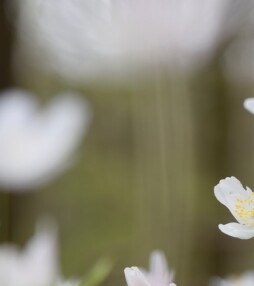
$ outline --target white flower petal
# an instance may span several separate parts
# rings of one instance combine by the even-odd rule
[[[34,236],[28,243],[23,253],[24,259],[24,265],[26,265],[28,272],[27,276],[33,276],[37,279],[41,278],[41,285],[50,285],[51,282],[57,280],[59,271],[58,266],[58,254],[57,231],[56,226],[52,222],[48,223],[40,222],[42,223],[38,224],[36,232]],[[33,269],[32,275],[28,273]],[[44,267],[41,266],[44,265]]]
[[[227,177],[226,179],[220,180],[219,184],[215,186],[214,191],[215,196],[218,200],[220,202],[227,207],[235,218],[241,223],[246,223],[246,222],[242,217],[237,214],[236,209],[236,205],[237,199],[243,199],[252,194],[252,193],[251,189],[247,187],[248,188],[244,189],[240,181],[234,177]]]
[[[253,237],[254,237],[254,226],[248,226],[237,223],[229,223],[225,225],[220,224],[219,227],[220,230],[224,233],[230,236],[242,239],[249,239]]]
[[[165,255],[160,251],[156,250],[151,253],[150,258],[150,267],[149,272],[141,268],[133,267],[125,269],[125,274],[128,286],[176,286],[172,281],[174,276],[174,272],[169,270],[166,259]]]
[[[7,128],[13,128],[18,125],[21,126],[26,125],[33,117],[38,107],[38,104],[33,96],[29,93],[22,90],[16,89],[9,89],[0,93],[0,129]]]
[[[167,261],[165,256],[163,252],[157,250],[152,252],[150,258],[150,270],[147,274],[148,278],[152,285],[159,285],[164,286],[168,285],[172,281],[174,277],[174,273],[173,271],[169,271]]]
[[[28,243],[26,247],[23,251],[20,251],[13,246],[0,246],[0,284],[6,286],[46,286],[53,285],[55,281],[57,281],[59,275],[58,272],[57,247],[56,234],[55,229],[53,227],[47,228],[39,229],[34,236]]]
[[[244,104],[245,109],[249,111],[250,113],[254,114],[254,98],[247,98],[249,99],[245,99]]]
[[[144,274],[140,271],[138,267],[132,267],[130,268],[128,267],[124,269],[125,276],[128,286],[150,286]]]

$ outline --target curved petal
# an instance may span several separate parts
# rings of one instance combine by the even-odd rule
[[[220,224],[219,226],[218,226],[221,231],[226,234],[230,236],[235,237],[241,239],[249,239],[253,237],[254,237],[254,226],[248,226],[237,223],[229,223],[225,225]]]
[[[148,279],[152,285],[169,285],[171,281],[173,281],[174,276],[174,272],[169,270],[166,258],[163,252],[156,250],[151,253],[150,260],[150,270],[148,274],[147,275]]]
[[[11,128],[16,128],[28,124],[32,119],[38,108],[38,104],[33,95],[30,93],[21,89],[10,88],[5,90],[0,93],[0,133]]]
[[[5,245],[0,247],[0,269],[1,285],[10,286],[17,285],[21,286],[48,285],[52,285],[58,279],[59,275],[57,252],[57,240],[55,227],[52,222],[50,225],[45,221],[41,221],[35,234],[29,241],[23,251],[18,249],[11,245]]]
[[[46,220],[40,220],[37,224],[36,231],[34,235],[28,242],[26,247],[23,252],[23,268],[21,267],[19,268],[23,269],[23,272],[27,272],[27,276],[31,280],[31,284],[27,285],[49,285],[58,278],[58,274],[59,270],[58,263],[57,227],[53,221],[44,219]],[[33,269],[33,273],[29,275],[30,269]]]
[[[246,189],[244,188],[239,180],[232,176],[233,177],[228,177],[222,180],[220,180],[219,184],[215,186],[214,191],[215,196],[219,202],[226,206],[234,217],[235,217],[237,221],[244,224],[245,222],[237,213],[235,210],[236,202],[239,199],[243,199],[250,195],[253,191],[251,189],[247,187]]]
[[[163,272],[164,273],[168,271],[168,267],[166,259],[164,253],[158,250],[156,250],[152,252],[150,258],[150,271],[153,273],[159,273]]]
[[[249,98],[245,100],[243,105],[245,106],[243,107],[251,113],[254,114],[254,98]]]
[[[144,274],[140,271],[138,267],[128,267],[124,269],[124,272],[125,276],[128,286],[150,286]]]

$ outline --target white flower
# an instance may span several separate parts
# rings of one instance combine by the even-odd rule
[[[249,188],[244,189],[242,185],[239,180],[234,177],[230,177],[222,180],[219,183],[214,189],[215,195],[218,200],[227,207],[239,223],[229,223],[225,225],[220,224],[219,229],[224,233],[231,236],[242,239],[248,239],[254,237],[254,192]]]
[[[52,286],[58,283],[59,276],[57,252],[57,236],[55,227],[46,225],[43,226],[39,225],[34,236],[29,241],[23,251],[22,251],[11,245],[4,245],[0,246],[0,285],[7,286]]]
[[[174,276],[174,272],[170,271],[169,270],[168,268],[166,259],[163,253],[158,251],[154,251],[151,255],[150,260],[150,268],[149,272],[145,271],[146,270],[141,270],[137,267],[125,268],[124,272],[128,286],[175,286],[175,285],[172,281]]]
[[[229,11],[232,3],[236,4],[231,0],[148,0],[65,0],[20,0],[19,37],[24,49],[29,51],[29,56],[35,53],[33,60],[38,63],[38,58],[44,67],[64,76],[74,79],[86,77],[91,78],[96,75],[108,75],[110,70],[115,75],[123,69],[158,63],[169,65],[173,71],[192,68],[206,62],[224,36],[232,31],[232,16]]]
[[[54,98],[47,107],[40,110],[38,103],[32,95],[24,91],[18,90],[9,90],[2,93],[0,99],[0,183],[8,189],[26,190],[47,182],[55,176],[62,172],[71,162],[71,156],[88,127],[90,119],[90,109],[87,103],[76,94],[72,93],[64,93]]]
[[[245,99],[244,104],[244,106],[246,109],[247,110],[251,113],[254,114],[254,98],[247,98],[249,99]]]
[[[243,274],[238,276],[236,275],[230,275],[228,278],[224,279],[220,278],[216,278],[212,279],[209,285],[210,286],[253,286],[254,284],[254,273],[253,271],[249,271],[244,273]]]

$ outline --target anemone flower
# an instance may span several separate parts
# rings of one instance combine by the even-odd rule
[[[213,278],[209,284],[209,286],[253,286],[254,284],[254,273],[253,271],[249,271],[239,275],[230,275],[229,277],[225,278]]]
[[[224,233],[230,236],[242,239],[249,239],[254,237],[254,192],[249,188],[244,189],[242,185],[239,180],[234,177],[227,178],[222,180],[215,186],[214,191],[216,197],[222,204],[226,206],[238,222],[234,222],[224,225],[220,224],[219,229]]]
[[[118,75],[120,71],[140,67],[152,66],[156,63],[165,65],[173,70],[188,70],[205,63],[210,57],[226,34],[231,34],[234,27],[232,19],[237,19],[236,15],[232,16],[231,5],[237,3],[233,0],[151,0],[147,1],[143,0],[59,0],[54,1],[48,0],[39,1],[29,0],[21,0],[19,7],[19,38],[25,51],[28,50],[30,58],[34,52],[34,62],[38,63],[38,58],[43,67],[63,76],[74,79],[92,78],[99,75],[107,76],[109,74]]]
[[[34,236],[30,239],[25,247],[22,251],[12,245],[4,245],[0,246],[0,284],[6,286],[54,286],[52,285],[61,286],[66,286],[64,285],[74,286],[78,285],[77,282],[65,282],[60,278],[58,266],[57,247],[57,236],[55,227],[52,225],[43,225],[39,224]]]
[[[151,254],[150,261],[150,268],[148,272],[144,270],[137,267],[125,268],[124,272],[128,286],[175,286],[175,285],[172,281],[174,276],[174,272],[169,270],[168,268],[166,259],[163,253],[159,251],[155,251]]]
[[[39,109],[39,105],[34,96],[24,91],[15,89],[5,91],[0,94],[0,183],[7,190],[25,190],[32,189],[40,185],[48,182],[63,171],[73,161],[72,156],[74,151],[88,127],[91,113],[89,106],[80,96],[71,92],[67,92],[55,97],[45,108]]]

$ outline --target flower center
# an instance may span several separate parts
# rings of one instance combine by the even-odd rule
[[[252,192],[252,193],[244,198],[237,198],[236,201],[235,208],[235,212],[245,223],[250,225],[254,225],[254,192]]]

